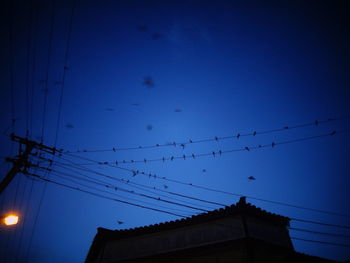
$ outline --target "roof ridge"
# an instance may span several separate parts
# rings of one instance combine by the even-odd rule
[[[235,204],[203,213],[180,219],[163,222],[142,226],[131,228],[110,230],[105,228],[99,228],[99,230],[107,234],[107,232],[118,234],[135,233],[139,233],[143,231],[166,230],[178,227],[185,226],[189,225],[193,223],[196,224],[205,223],[213,220],[218,219],[226,215],[235,215],[240,214],[253,216],[269,220],[275,223],[279,224],[283,224],[288,226],[290,219],[284,216],[269,212],[246,201],[246,197],[241,197],[239,201]]]

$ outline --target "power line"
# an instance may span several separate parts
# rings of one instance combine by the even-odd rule
[[[33,14],[33,2],[34,1],[30,0],[29,5],[28,19],[27,38],[26,52],[27,50],[26,58],[26,77],[25,81],[26,97],[26,138],[30,137],[32,133],[30,122],[31,122],[30,117],[30,113],[32,109],[30,106],[29,90],[30,90],[30,76],[31,69],[30,65],[30,61],[32,49],[32,30],[33,24],[32,26]],[[17,238],[17,245],[15,250],[16,252],[15,262],[17,262],[20,254],[20,250],[22,246],[23,235],[24,229],[24,222],[18,228],[19,234],[19,238]],[[24,181],[24,186],[22,198],[22,203],[18,206],[24,211],[22,215],[26,216],[25,214],[27,210],[25,195],[27,186],[27,180]],[[18,179],[22,181],[22,176]],[[31,191],[30,194],[31,196]]]
[[[316,234],[325,235],[331,236],[340,237],[350,238],[350,235],[336,234],[335,233],[323,232],[315,231],[301,228],[297,228],[289,227],[290,230],[305,232]]]
[[[166,180],[172,182],[189,186],[197,188],[204,190],[230,195],[241,197],[241,196],[245,196],[248,198],[257,200],[270,203],[301,209],[311,211],[328,214],[340,216],[345,217],[350,217],[349,215],[335,212],[318,209],[311,208],[300,206],[295,205],[283,202],[275,201],[259,198],[253,196],[249,196],[230,192],[204,186],[194,184],[172,179],[164,178],[166,177],[155,176],[155,178]],[[350,228],[349,226],[343,226],[325,223],[308,220],[304,220],[295,218],[292,218],[293,220],[298,221],[318,224],[332,226],[347,228]],[[80,169],[86,171],[87,171],[98,174],[99,175],[103,175],[102,173],[83,167],[69,160],[62,157],[59,157],[65,160],[70,161],[73,165],[77,166],[76,169]],[[107,176],[111,179],[117,180],[121,180],[123,179],[119,179],[109,176]],[[85,159],[87,158],[78,156],[78,158],[82,158]],[[127,180],[130,182],[132,181]]]
[[[43,110],[42,123],[41,138],[41,142],[43,142],[44,138],[45,125],[46,117],[46,108],[47,104],[48,88],[49,75],[51,60],[52,44],[53,40],[53,36],[55,17],[55,0],[52,0],[51,20],[49,36],[49,41],[47,58],[46,73],[45,80],[44,101]],[[38,209],[35,217],[31,233],[30,232],[29,243],[27,253],[25,258],[27,263],[29,252],[30,254],[34,234],[41,209],[44,197],[46,192],[47,184],[45,183],[40,197]]]
[[[10,14],[9,33],[9,53],[10,59],[9,57],[10,63],[9,67],[10,73],[10,86],[11,96],[10,94],[11,100],[11,104],[12,128],[13,128],[12,132],[14,132],[15,128],[15,124],[16,120],[15,113],[14,93],[14,75],[13,60],[14,56],[13,51],[13,28],[14,20],[13,22],[14,14],[14,10],[13,1],[11,1],[10,4],[10,8],[9,12]]]
[[[167,193],[173,195],[181,197],[190,199],[207,203],[211,204],[225,207],[227,205],[220,203],[211,201],[186,195],[177,193],[175,192],[165,190],[154,187],[148,186],[133,182],[130,182],[130,184],[136,185],[145,188],[153,189],[158,191]]]
[[[97,161],[93,159],[77,155],[70,153],[60,151],[60,155],[64,154],[70,156],[92,162],[79,165],[92,165],[90,164],[106,165],[120,169],[128,171],[139,174],[147,175],[151,177],[155,177],[155,174],[148,174],[144,172],[138,172],[134,170],[119,166],[119,164],[144,163],[162,161],[160,162],[179,160],[189,160],[201,157],[211,156],[215,157],[230,153],[248,151],[266,148],[273,148],[279,145],[287,144],[305,141],[316,139],[324,137],[333,136],[336,134],[349,133],[350,130],[344,130],[338,131],[334,130],[324,134],[312,136],[297,138],[278,142],[274,142],[274,141],[269,144],[261,144],[253,146],[247,146],[234,149],[226,150],[211,151],[210,153],[188,154],[189,155],[176,156],[164,157],[153,159],[133,160],[125,161],[127,160],[119,161]]]
[[[218,137],[220,136],[214,136],[211,138],[194,140],[190,139],[185,142],[178,143],[174,141],[172,143],[158,144],[145,146],[123,147],[114,147],[106,149],[92,150],[63,151],[66,153],[70,153],[107,152],[113,152],[131,150],[149,149],[154,148],[165,147],[178,146],[184,148],[186,145],[191,144],[218,141],[232,139],[238,139],[241,137],[253,136],[274,133],[284,131],[301,128],[309,127],[336,121],[338,121],[350,119],[350,116],[343,116],[345,117],[334,118],[330,118],[323,120],[305,123],[292,126],[285,126],[281,128],[259,131],[255,131],[248,133],[237,133],[233,135]]]
[[[54,184],[70,189],[77,191],[83,192],[88,194],[91,195],[105,199],[133,206],[145,209],[154,211],[168,214],[183,218],[185,218],[187,217],[180,214],[174,213],[167,211],[155,208],[148,207],[146,206],[140,205],[126,201],[109,197],[99,194],[95,193],[85,190],[81,189],[77,187],[70,186],[59,182],[57,182],[51,179],[45,178],[41,176],[35,174],[31,174],[31,176],[33,176],[43,181],[45,181]]]
[[[247,146],[234,149],[226,150],[218,150],[205,153],[193,154],[195,153],[189,154],[185,154],[177,156],[162,157],[153,159],[147,159],[145,158],[137,160],[109,161],[98,162],[96,163],[102,165],[106,164],[115,163],[116,165],[123,164],[143,163],[158,162],[162,162],[180,160],[189,160],[198,158],[211,156],[214,157],[235,152],[240,152],[249,151],[266,148],[273,148],[279,145],[294,143],[298,142],[307,141],[324,137],[332,136],[336,134],[346,133],[350,133],[350,130],[334,131],[319,135],[304,137],[283,141],[278,142],[274,142],[274,141],[269,144],[265,144],[261,145],[261,144],[254,146]],[[79,157],[69,153],[65,153],[68,155]],[[88,165],[90,164],[85,164]]]
[[[264,199],[248,195],[240,194],[226,191],[218,189],[200,185],[195,184],[188,182],[184,182],[179,180],[171,179],[165,177],[161,177],[154,174],[152,174],[152,177],[158,179],[164,180],[175,183],[192,187],[208,191],[239,197],[244,196],[251,199],[279,205],[291,207],[299,209],[317,212],[327,214],[335,215],[345,217],[350,217],[350,215],[336,212],[323,210],[319,209],[310,208],[287,203],[283,202],[276,201]],[[80,169],[87,169],[84,167]],[[119,167],[113,166],[111,166],[117,168]],[[97,172],[95,173],[102,174],[98,172]],[[143,173],[138,173],[141,174]]]
[[[307,223],[316,224],[326,226],[341,228],[350,229],[350,226],[344,225],[340,225],[327,223],[316,221],[309,220],[296,218],[290,218],[291,220]]]
[[[58,174],[57,173],[74,178],[80,180],[95,184],[112,189],[116,191],[120,191],[135,195],[136,195],[161,202],[163,202],[171,204],[188,208],[201,211],[204,212],[208,212],[208,210],[203,209],[192,206],[191,206],[176,202],[165,199],[161,199],[160,197],[156,197],[145,194],[130,190],[104,182],[103,183],[97,182],[98,181],[88,179],[73,175],[68,174],[63,172],[52,171],[50,172]]]
[[[133,187],[139,189],[140,189],[141,186],[141,190],[150,192],[154,194],[154,192],[148,190],[142,189],[142,188],[146,188],[162,192],[181,197],[206,203],[214,205],[217,205],[225,207],[227,205],[220,203],[214,202],[195,197],[168,191],[154,187],[149,186],[133,182],[133,181],[126,179],[113,177],[94,170],[83,167],[80,166],[73,163],[71,164],[67,164],[55,161],[55,165],[56,165],[80,174],[85,177],[92,179],[93,178],[88,177],[88,176],[76,171],[73,169],[67,167],[67,166],[72,167],[76,169],[91,173],[108,178],[109,179],[115,180]],[[93,180],[99,181],[104,183],[104,182],[94,178]],[[40,159],[47,160],[49,159],[42,158]],[[180,200],[178,199],[172,198],[175,200]],[[65,158],[59,157],[60,158],[64,159]],[[206,206],[206,208],[209,208],[209,207]],[[211,210],[213,208],[211,207],[210,207]],[[169,198],[168,195],[167,198]],[[160,195],[163,196],[165,195]]]
[[[31,78],[32,82],[31,83],[30,102],[30,120],[29,124],[30,126],[29,130],[31,131],[32,134],[33,126],[33,121],[34,101],[35,82],[36,62],[36,52],[37,40],[36,33],[33,38],[34,39],[33,41],[32,60],[32,65]],[[34,26],[31,28],[35,28],[36,25],[37,27],[38,13],[36,10],[36,8],[32,8],[34,9],[35,16],[34,14]],[[30,136],[32,135],[31,133]]]
[[[47,99],[48,91],[49,71],[51,63],[51,56],[52,48],[53,36],[55,17],[55,0],[53,0],[52,3],[51,20],[49,36],[49,43],[48,48],[47,61],[45,79],[45,86],[44,95],[45,93],[43,109],[42,125],[41,138],[41,142],[43,142],[44,132],[45,129],[46,113]]]
[[[291,237],[291,239],[304,241],[309,242],[318,243],[330,245],[345,247],[350,247],[350,244],[336,243],[332,242],[328,242],[316,240],[302,239],[304,238]]]
[[[86,188],[96,191],[109,194],[120,198],[137,202],[149,205],[156,205],[154,204],[149,202],[143,201],[133,198],[127,197],[114,193],[94,187],[86,185],[82,183],[78,182],[73,179],[61,176],[57,174],[55,176],[67,181],[69,181]],[[181,209],[166,207],[158,204],[157,207],[173,210],[171,211],[178,211],[182,213],[187,213],[188,215],[189,216],[193,214],[188,214],[188,211],[181,210]]]
[[[167,211],[144,206],[121,200],[109,197],[95,193],[75,187],[71,186],[49,179],[40,176],[35,174],[28,174],[35,177],[41,180],[48,182],[65,187],[70,189],[75,190],[106,199],[134,206],[151,210],[155,211],[169,214],[185,218],[185,216]],[[320,241],[318,240],[313,240],[303,239],[295,237],[291,237],[291,239],[298,240],[327,244],[335,245],[339,246],[350,247],[350,245],[348,244],[337,243]],[[318,234],[333,235],[337,235],[337,234],[321,232],[314,231],[303,229],[292,228],[290,229],[297,230],[306,232],[310,232]],[[345,236],[348,237],[350,236]]]
[[[112,165],[108,162],[101,162],[88,158],[68,153],[67,155],[81,159],[86,160],[100,164],[102,163],[111,167],[128,171],[135,175],[143,175],[154,178],[164,180],[175,183],[193,187],[213,192],[237,196],[245,196],[249,198],[265,202],[286,206],[322,213],[340,216],[345,217],[350,217],[350,215],[329,211],[318,209],[304,207],[286,203],[282,202],[268,200],[251,196],[248,196],[225,191],[208,187],[194,184],[159,176],[154,174],[136,171],[131,169],[125,168],[118,166]],[[284,141],[278,143],[266,145],[260,147],[258,146],[251,147],[248,149],[257,149],[269,147],[273,147],[279,144],[286,144],[303,141],[334,135],[337,133],[341,133],[350,132],[347,130],[341,131],[335,132],[335,131],[321,135],[307,137]],[[242,148],[237,150],[242,151]]]
[[[91,172],[100,176],[104,176],[106,178],[114,180],[127,185],[143,191],[149,192],[153,194],[158,194],[153,191],[147,190],[148,188],[149,189],[174,195],[181,197],[206,203],[211,204],[223,206],[225,206],[225,205],[214,202],[209,201],[193,197],[176,193],[174,193],[153,187],[147,186],[142,184],[138,184],[133,182],[132,181],[121,178],[117,178],[93,171]],[[98,179],[92,178],[88,176],[74,170],[63,165],[57,165],[64,168],[65,169],[78,173],[83,176],[87,178],[91,179],[103,184],[107,183]],[[192,203],[162,194],[157,195],[161,196],[189,204],[193,205],[197,205],[199,204],[194,204]],[[198,205],[206,208],[212,209],[212,207],[204,206],[205,205]],[[60,171],[56,171],[60,173],[62,172]],[[67,176],[71,176],[68,173]],[[78,169],[80,168],[75,168]]]
[[[67,40],[65,53],[64,60],[64,68],[62,78],[61,89],[59,103],[59,107],[57,121],[56,127],[55,140],[54,147],[56,147],[57,142],[58,138],[59,126],[61,117],[62,105],[64,91],[65,83],[66,72],[68,68],[67,66],[68,62],[69,51],[70,47],[71,37],[72,27],[74,14],[76,3],[76,1],[74,1],[73,6],[71,12],[69,23]]]
[[[255,150],[265,148],[273,148],[279,145],[299,142],[311,140],[334,135],[337,133],[346,133],[350,132],[350,130],[346,130],[338,132],[334,131],[324,134],[319,135],[300,138],[278,142],[272,142],[268,144],[253,146],[247,146],[234,149],[213,151],[208,153],[193,154],[187,154],[189,155],[184,154],[179,156],[174,156],[158,158],[149,160],[145,158],[142,160],[134,160],[124,161],[126,160],[120,161],[114,161],[117,165],[120,163],[126,164],[137,163],[160,162],[179,160],[194,159],[200,157],[214,156],[212,157],[221,156],[222,154],[226,154],[236,152],[241,152]],[[104,164],[107,162],[101,162],[98,164]]]
[[[277,204],[282,206],[286,206],[300,209],[327,214],[335,215],[345,217],[349,217],[349,215],[335,212],[318,209],[311,208],[300,206],[295,205],[283,202],[276,201],[259,198],[252,196],[235,193],[207,187],[175,180],[171,179],[166,179],[169,181],[201,189],[214,192],[219,193],[235,196],[239,197],[244,196],[251,199],[265,202],[270,203]],[[292,220],[297,221],[310,223],[322,225],[338,227],[343,228],[350,228],[350,226],[339,225],[320,222],[302,219],[295,218],[291,218]],[[93,170],[87,169],[84,167],[78,167],[75,169],[80,169],[101,175],[104,175],[101,173]],[[123,181],[123,179],[119,179],[109,176],[108,176],[110,179],[121,180]],[[128,184],[134,184],[139,185],[129,180]],[[158,177],[156,178],[163,179],[165,178],[164,177]],[[187,198],[192,198],[188,196],[187,196]]]

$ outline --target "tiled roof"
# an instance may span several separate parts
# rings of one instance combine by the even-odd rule
[[[262,219],[275,224],[285,226],[289,226],[290,219],[286,217],[272,213],[257,207],[245,201],[245,197],[241,197],[239,201],[235,205],[227,206],[224,208],[219,209],[182,219],[156,224],[128,229],[116,230],[111,230],[103,228],[98,228],[98,232],[97,236],[103,240],[109,240],[125,238],[135,236],[157,232],[198,224],[204,223],[222,218],[229,216],[244,215],[248,215]]]

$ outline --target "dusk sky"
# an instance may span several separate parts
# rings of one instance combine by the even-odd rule
[[[84,0],[11,0],[2,5],[1,48],[0,180],[4,178],[13,165],[4,158],[15,158],[19,153],[19,143],[11,140],[10,133],[59,149],[55,155],[34,149],[29,157],[29,162],[40,167],[29,167],[26,175],[19,173],[0,196],[0,216],[16,211],[20,216],[19,224],[12,227],[0,226],[0,261],[13,263],[83,262],[98,228],[126,229],[179,219],[237,203],[239,196],[247,196],[247,201],[268,211],[292,218],[290,232],[295,250],[306,254],[338,260],[350,260],[350,151],[350,8],[345,1],[184,1]]]

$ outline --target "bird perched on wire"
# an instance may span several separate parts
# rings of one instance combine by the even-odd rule
[[[249,175],[248,180],[256,180],[256,178],[252,176],[250,176]]]
[[[123,224],[125,222],[121,221],[117,221],[118,224]]]

